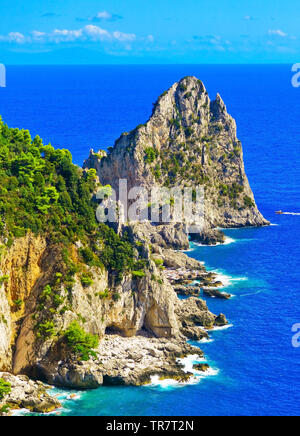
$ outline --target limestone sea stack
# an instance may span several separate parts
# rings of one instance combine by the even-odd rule
[[[95,168],[102,183],[111,185],[117,192],[119,179],[127,179],[129,189],[136,186],[143,186],[150,190],[154,186],[172,187],[177,186],[187,187],[204,186],[205,192],[205,227],[204,242],[214,244],[225,241],[220,232],[213,232],[209,229],[220,227],[264,226],[269,224],[258,209],[244,169],[242,145],[238,139],[235,120],[230,116],[220,95],[212,102],[202,82],[194,77],[185,77],[161,95],[155,104],[150,119],[129,133],[123,133],[108,154],[91,152],[89,159],[85,163],[86,168]]]

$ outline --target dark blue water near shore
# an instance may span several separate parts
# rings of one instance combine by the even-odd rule
[[[239,138],[243,141],[246,170],[260,209],[275,225],[268,228],[231,230],[225,232],[236,242],[223,246],[213,247],[195,247],[189,255],[206,262],[207,268],[214,269],[231,278],[228,289],[235,297],[229,301],[206,300],[214,313],[225,312],[233,327],[212,333],[213,342],[200,345],[212,367],[218,370],[218,375],[203,379],[198,385],[172,388],[147,387],[143,388],[105,388],[81,394],[79,400],[66,402],[64,414],[89,415],[273,415],[295,415],[300,413],[300,350],[292,347],[292,325],[300,322],[299,298],[300,269],[299,252],[300,216],[292,215],[276,216],[273,211],[280,209],[292,212],[300,212],[299,194],[300,190],[299,133],[300,90],[292,88],[290,66],[196,66],[102,67],[8,67],[8,87],[0,90],[0,113],[10,126],[28,128],[56,146],[68,148],[72,151],[75,163],[81,164],[88,154],[89,148],[107,148],[122,133],[145,121],[150,115],[152,103],[163,90],[185,75],[195,75],[204,81],[211,97],[220,92],[230,112],[237,120]]]

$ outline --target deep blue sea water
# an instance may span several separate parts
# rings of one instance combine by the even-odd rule
[[[300,213],[300,138],[299,134],[300,90],[291,87],[291,66],[190,66],[186,66],[8,67],[7,72],[8,81],[6,89],[0,89],[0,113],[9,126],[26,128],[56,146],[68,148],[72,151],[75,163],[80,164],[88,156],[89,148],[107,148],[123,133],[146,121],[151,112],[152,104],[160,93],[185,75],[196,75],[204,82],[212,98],[219,91],[227,105],[229,111],[237,121],[239,137],[243,144],[246,170],[258,204],[265,216],[275,225],[259,229],[226,230],[227,235],[236,242],[228,245],[215,247],[196,247],[188,254],[205,262],[208,267],[232,278],[229,290],[235,297],[229,301],[207,300],[209,308],[215,313],[224,312],[233,327],[212,333],[213,342],[200,345],[212,367],[218,370],[218,375],[203,379],[199,384],[173,388],[148,387],[138,388],[102,388],[95,391],[80,393],[80,399],[66,402],[63,414],[72,415],[237,415],[296,415],[300,413],[300,348],[292,348],[292,325],[300,322],[300,268],[299,255],[300,215],[274,215],[276,209]]]

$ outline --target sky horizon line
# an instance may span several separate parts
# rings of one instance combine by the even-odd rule
[[[201,63],[181,62],[176,63],[42,63],[30,64],[22,63],[24,64],[12,63],[1,63],[7,67],[19,67],[24,66],[31,67],[38,66],[36,67],[47,66],[76,66],[80,67],[89,66],[113,66],[117,67],[128,66],[174,66],[187,65],[196,66],[200,65],[215,66],[219,65],[226,66],[245,66],[254,65],[261,66],[259,65],[272,66],[293,66],[296,62],[292,63],[292,62],[240,62],[241,63],[235,62],[205,62]]]

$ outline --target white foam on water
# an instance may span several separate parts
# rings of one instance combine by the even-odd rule
[[[217,271],[212,271],[215,272],[217,276],[216,279],[216,280],[221,282],[223,283],[223,287],[228,287],[232,285],[232,283],[233,277],[225,274],[221,272]]]
[[[30,416],[34,413],[33,412],[27,409],[21,409],[17,410],[11,411],[11,416],[21,417],[26,416]],[[67,409],[61,408],[59,408],[52,412],[44,413],[39,415],[48,416],[59,416],[62,412],[67,411]]]
[[[190,355],[184,358],[180,358],[176,361],[184,366],[183,371],[187,373],[190,372],[194,372],[193,365],[196,363],[201,363],[206,362],[206,359],[204,357],[202,358],[197,354],[193,355]]]
[[[182,364],[184,366],[183,371],[186,373],[192,373],[194,376],[189,379],[190,380],[185,382],[181,382],[174,380],[170,379],[160,380],[160,376],[156,375],[151,377],[151,383],[147,387],[159,387],[163,388],[176,387],[197,384],[204,378],[218,375],[219,370],[211,368],[204,372],[202,371],[198,371],[193,368],[194,364],[206,362],[206,359],[198,356],[200,355],[190,355],[181,359],[177,359],[177,362]]]
[[[249,280],[248,279],[247,277],[235,277],[228,275],[224,274],[224,273],[217,270],[215,271],[210,271],[216,273],[217,277],[217,281],[219,281],[223,283],[223,288],[226,288],[234,285],[234,282],[245,281]]]
[[[193,368],[194,364],[207,362],[206,358],[201,358],[200,359],[198,355],[190,355],[185,358],[181,359],[178,359],[178,362],[184,365],[184,372],[186,372],[193,373],[195,377],[193,377],[194,383],[201,381],[198,379],[202,379],[205,378],[209,376],[214,376],[218,374],[219,370],[211,368],[204,372],[202,371],[197,371],[197,370]]]
[[[204,339],[199,340],[198,343],[202,344],[207,343],[211,343],[215,341],[212,339],[202,338]]]
[[[233,324],[226,324],[228,325],[217,327],[217,326],[212,329],[208,330],[205,331],[209,332],[212,332],[226,330],[233,327]]]
[[[199,247],[211,247],[213,248],[217,246],[229,245],[233,243],[238,242],[234,239],[229,237],[226,237],[224,242],[219,242],[213,245],[206,244],[194,242],[194,246],[195,245]]]
[[[28,414],[31,412],[27,409],[17,409],[19,410],[15,410],[11,411],[11,416],[16,417],[20,417]]]
[[[239,295],[241,296],[239,297],[244,297],[256,295],[261,293],[263,291],[259,290],[258,291],[246,294]]]
[[[223,245],[228,245],[236,242],[236,240],[232,238],[228,237],[227,238],[226,236],[225,241]],[[222,245],[221,243],[220,245]]]
[[[158,386],[164,388],[170,387],[174,387],[180,383],[175,380],[169,379],[164,380],[160,380],[160,377],[156,375],[155,376],[151,376],[151,383],[148,385],[146,386]]]

